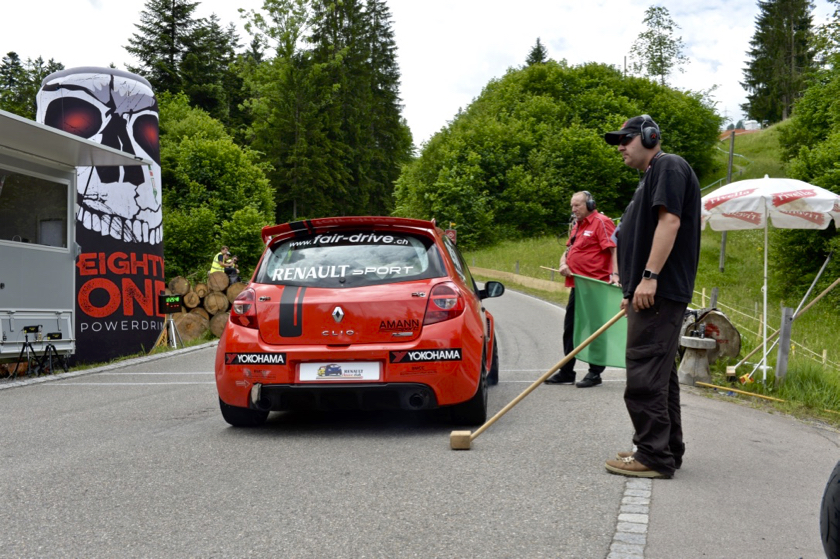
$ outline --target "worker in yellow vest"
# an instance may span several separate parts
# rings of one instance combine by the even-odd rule
[[[228,264],[229,250],[227,246],[222,246],[221,251],[214,256],[211,265],[211,267],[208,273],[219,272],[224,272],[225,268]]]

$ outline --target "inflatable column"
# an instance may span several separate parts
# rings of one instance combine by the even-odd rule
[[[85,362],[96,362],[151,349],[165,322],[157,307],[157,295],[165,289],[163,259],[158,106],[150,85],[143,77],[115,69],[82,67],[60,71],[45,77],[37,97],[37,121],[64,131],[137,156],[154,164],[120,167],[81,167],[77,168],[76,239],[81,251],[76,264],[76,359]]]

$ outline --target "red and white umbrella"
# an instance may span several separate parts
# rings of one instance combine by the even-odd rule
[[[764,309],[764,354],[766,358],[767,276],[767,230],[769,221],[775,228],[794,229],[827,229],[832,219],[840,229],[840,196],[823,188],[799,180],[783,178],[769,178],[738,181],[720,188],[702,198],[701,225],[704,229],[707,223],[713,230],[720,231],[755,229],[764,229],[764,283],[763,287]]]

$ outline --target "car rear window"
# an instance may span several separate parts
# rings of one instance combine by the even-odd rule
[[[264,259],[256,278],[257,282],[265,284],[327,287],[355,287],[441,277],[445,274],[436,246],[432,239],[424,236],[398,232],[364,230],[321,233],[289,239],[273,246]]]

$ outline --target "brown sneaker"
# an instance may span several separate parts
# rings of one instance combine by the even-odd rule
[[[659,478],[668,479],[672,477],[671,475],[662,474],[645,466],[631,456],[615,460],[608,460],[605,465],[607,470],[611,473],[630,477],[653,478]]]
[[[632,458],[634,455],[634,451],[626,451],[622,452],[616,452],[616,460],[622,460],[628,458]],[[681,467],[682,460],[675,460],[675,469],[680,469]]]

